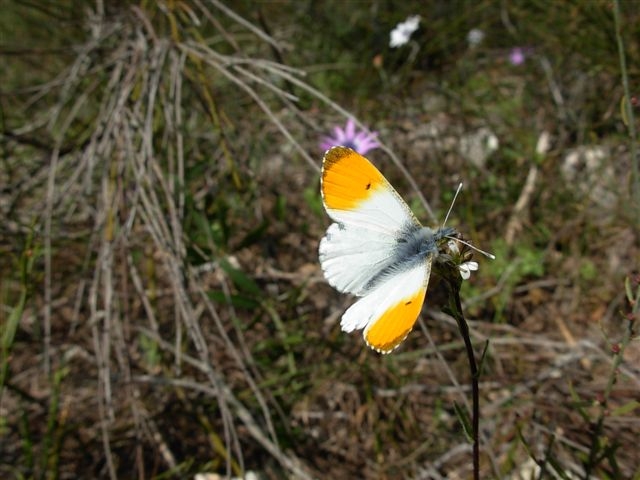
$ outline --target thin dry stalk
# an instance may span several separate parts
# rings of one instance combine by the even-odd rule
[[[175,334],[172,350],[179,373],[184,354],[182,332],[183,325],[199,357],[198,365],[212,387],[201,390],[216,397],[222,423],[228,475],[232,473],[232,458],[244,471],[242,446],[235,422],[244,424],[249,434],[287,469],[302,478],[311,478],[299,461],[280,450],[271,415],[274,399],[267,400],[258,385],[257,371],[252,371],[253,360],[239,329],[237,345],[226,333],[226,327],[203,289],[198,286],[201,280],[195,270],[187,267],[184,225],[186,173],[183,94],[185,72],[196,57],[247,94],[315,169],[316,163],[301,146],[258,89],[264,89],[290,107],[297,100],[268,77],[275,71],[292,71],[285,67],[243,58],[228,58],[189,40],[172,43],[159,39],[142,11],[136,8],[134,12],[143,28],[119,20],[109,26],[102,17],[95,19],[94,37],[80,50],[76,61],[53,85],[60,85],[59,101],[47,116],[49,125],[59,131],[60,144],[89,98],[100,97],[90,136],[77,156],[59,157],[60,147],[56,148],[49,171],[47,205],[45,220],[46,271],[45,280],[45,369],[49,370],[52,292],[52,249],[55,243],[54,220],[65,209],[69,218],[87,209],[68,194],[77,191],[79,200],[95,193],[97,181],[101,184],[99,202],[89,216],[93,219],[92,237],[96,242],[96,267],[86,297],[97,371],[98,409],[107,469],[111,478],[118,477],[112,445],[112,430],[119,418],[123,401],[131,409],[137,432],[159,447],[168,468],[176,468],[176,459],[150,419],[151,414],[140,402],[143,395],[132,381],[136,377],[129,360],[131,339],[122,321],[128,317],[124,305],[134,295],[138,297],[151,327],[154,339],[159,342],[160,321],[133,254],[142,242],[135,238],[142,233],[151,239],[157,266],[172,294],[175,311]],[[257,423],[227,385],[224,373],[212,362],[213,356],[201,325],[201,310],[213,319],[224,348],[240,369],[262,412],[262,421]],[[105,64],[92,64],[95,50],[107,51],[115,35],[124,40],[107,55]],[[125,389],[114,389],[113,379],[121,375],[125,384]],[[164,134],[157,136],[157,116],[162,118]],[[238,20],[228,8],[213,2],[216,7]],[[138,472],[145,472],[138,453]],[[258,33],[251,24],[243,20],[241,24]],[[202,310],[192,298],[192,291],[203,306]],[[108,77],[99,76],[108,65]],[[272,43],[268,36],[260,34],[261,38]],[[134,288],[127,289],[129,277]]]

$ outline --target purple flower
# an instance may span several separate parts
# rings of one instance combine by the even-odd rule
[[[514,47],[511,51],[509,55],[509,60],[512,65],[518,66],[524,63],[526,59],[526,53],[524,49],[520,47]]]
[[[354,120],[349,118],[343,130],[340,126],[333,127],[333,136],[324,137],[320,145],[323,150],[327,150],[334,146],[344,146],[350,148],[363,155],[376,148],[380,147],[380,143],[376,140],[377,132],[357,131]]]

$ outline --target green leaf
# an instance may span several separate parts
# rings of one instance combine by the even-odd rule
[[[488,351],[489,344],[489,340],[487,339],[484,346],[483,350],[478,363],[478,372],[477,374],[479,379],[482,376],[483,372],[485,359]]]
[[[238,243],[237,249],[239,250],[256,243],[262,239],[269,225],[268,220],[264,219],[259,225],[248,232],[242,240]]]
[[[238,308],[242,308],[250,310],[259,307],[260,303],[256,300],[250,297],[243,295],[235,294],[227,295],[221,291],[212,291],[207,294],[210,299],[217,303],[221,304],[230,305]]]
[[[573,386],[573,382],[569,382],[568,385],[570,395],[574,403],[575,410],[577,411],[586,423],[590,423],[591,419],[588,413],[583,406],[584,402],[578,395]]]
[[[632,304],[634,303],[634,299],[632,290],[631,286],[631,282],[629,277],[626,277],[625,280],[624,287],[625,285],[625,290],[628,302]]]
[[[309,187],[304,190],[303,196],[310,210],[319,217],[323,217],[323,209],[321,196],[318,188],[313,188]]]
[[[231,266],[227,260],[223,259],[219,263],[220,266],[230,278],[234,285],[238,290],[247,294],[253,297],[260,298],[262,295],[262,289],[255,283],[253,279],[240,270]]]
[[[640,402],[633,400],[611,411],[611,416],[621,416],[629,414],[640,407]]]
[[[621,118],[626,127],[627,126],[629,125],[629,120],[627,104],[627,99],[626,95],[621,96],[620,104]]]
[[[464,432],[469,442],[473,442],[473,430],[470,417],[465,408],[454,402],[454,409],[463,429]]]

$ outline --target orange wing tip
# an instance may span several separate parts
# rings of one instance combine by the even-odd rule
[[[326,208],[341,210],[355,210],[365,201],[375,194],[377,190],[390,188],[384,177],[370,161],[350,148],[344,147],[333,147],[325,153],[323,163],[321,189]]]
[[[335,156],[339,156],[339,157],[343,156],[352,152],[354,152],[354,150],[348,147],[336,145],[337,146],[333,146],[326,150],[324,156],[325,158]]]
[[[395,340],[386,343],[381,345],[377,345],[370,342],[367,337],[366,333],[363,335],[366,343],[372,349],[381,354],[385,355],[389,354],[398,348],[402,342],[406,339],[411,330],[409,330],[405,335]]]
[[[360,155],[353,150],[347,147],[338,146],[334,146],[327,150],[326,151],[323,158],[323,171],[327,171],[331,169],[334,165],[340,162],[345,160],[350,157],[356,158]]]

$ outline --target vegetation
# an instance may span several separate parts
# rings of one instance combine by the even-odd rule
[[[7,478],[193,478],[198,473],[265,478],[471,478],[471,445],[462,428],[470,408],[470,377],[465,348],[454,319],[446,314],[446,287],[433,280],[419,324],[397,351],[383,357],[365,347],[361,337],[340,332],[339,317],[352,300],[325,283],[317,261],[317,246],[328,224],[319,195],[320,142],[349,117],[377,132],[381,147],[367,154],[428,225],[442,222],[459,181],[465,184],[449,220],[470,242],[497,255],[494,261],[475,255],[480,267],[462,287],[462,300],[477,358],[482,357],[480,381],[480,478],[639,479],[640,345],[637,338],[640,285],[640,186],[636,140],[639,4],[633,2],[469,1],[354,2],[94,1],[5,1],[0,18],[0,365],[0,477]],[[411,15],[420,15],[419,27],[402,46],[389,47],[390,32]]]

